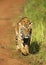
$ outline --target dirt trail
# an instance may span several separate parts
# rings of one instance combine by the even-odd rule
[[[0,18],[9,18],[19,14],[21,9],[21,8],[25,2],[25,0],[0,0]]]
[[[27,64],[24,60],[20,59],[13,59],[9,57],[10,53],[9,52],[5,47],[10,44],[10,36],[11,36],[10,32],[7,31],[11,30],[12,32],[13,29],[11,21],[8,19],[11,18],[17,15],[21,12],[22,7],[26,1],[27,0],[0,0],[0,65],[27,65]],[[13,35],[14,35],[14,34],[13,33]]]

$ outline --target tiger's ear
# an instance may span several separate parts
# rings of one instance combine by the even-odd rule
[[[29,25],[29,28],[32,28],[32,23],[33,25],[32,21]]]
[[[21,25],[21,23],[18,24]]]
[[[31,24],[32,24],[32,22],[28,23]]]

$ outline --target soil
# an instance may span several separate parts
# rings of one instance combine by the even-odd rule
[[[10,29],[11,31],[15,29],[12,27],[12,24],[10,18],[11,18],[19,14],[20,13],[23,6],[26,1],[27,0],[0,0],[0,65],[28,65],[26,61],[23,60],[18,58],[11,58],[9,57],[11,53],[8,51],[6,47],[10,44],[10,37],[11,35],[9,31]],[[13,33],[13,35],[14,35],[14,34]]]

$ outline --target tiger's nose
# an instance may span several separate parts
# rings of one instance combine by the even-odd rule
[[[26,39],[30,37],[31,36],[27,35],[25,37]]]

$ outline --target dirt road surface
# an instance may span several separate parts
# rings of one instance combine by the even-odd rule
[[[27,65],[27,64],[24,60],[20,59],[14,59],[9,57],[10,54],[8,50],[6,50],[8,49],[4,47],[7,47],[10,43],[10,38],[11,34],[7,31],[11,30],[12,32],[13,29],[11,21],[8,19],[11,18],[19,14],[21,10],[22,7],[26,1],[27,0],[0,0],[0,65]],[[13,35],[14,35],[14,34],[13,33]]]

